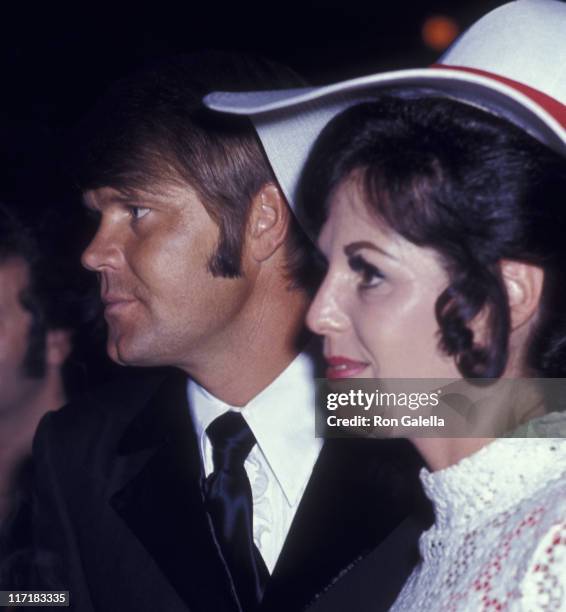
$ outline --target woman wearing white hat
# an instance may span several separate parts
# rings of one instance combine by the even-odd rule
[[[566,207],[566,160],[507,122],[466,104],[440,98],[416,99],[386,98],[349,108],[327,125],[308,160],[304,182],[305,208],[329,268],[306,319],[312,330],[323,336],[329,378],[392,378],[477,379],[566,377]],[[430,467],[420,477],[435,509],[435,524],[419,541],[422,559],[392,609],[397,610],[566,610],[566,439],[566,415],[548,414],[541,396],[530,408],[539,413],[534,429],[555,439],[500,439],[469,437],[420,437],[412,439]],[[517,407],[493,401],[488,410],[506,413]]]
[[[324,336],[330,377],[405,377],[460,378],[566,377],[566,4],[552,0],[519,0],[493,11],[464,34],[434,68],[381,74],[314,90],[212,96],[207,101],[215,109],[250,114],[273,167],[290,200],[295,200],[303,163],[310,151],[301,189],[304,210],[329,267],[307,318],[312,330]],[[566,465],[565,418],[540,398],[539,414],[529,428],[545,439],[421,438],[414,440],[430,467],[421,477],[435,508],[435,525],[420,538],[421,561],[392,608],[396,610],[566,610]],[[332,610],[332,591],[320,601],[317,610]],[[338,114],[318,139],[312,151],[312,144],[327,122]],[[371,568],[365,567],[366,579],[371,582]]]

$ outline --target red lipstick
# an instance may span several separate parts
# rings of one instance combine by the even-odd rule
[[[354,377],[361,373],[368,365],[368,363],[354,360],[341,356],[330,356],[325,358],[328,365],[326,372],[326,377],[329,379],[334,379]]]

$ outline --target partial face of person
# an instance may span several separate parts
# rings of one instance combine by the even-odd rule
[[[21,303],[21,295],[29,283],[29,271],[27,263],[19,257],[14,257],[0,263],[0,414],[15,409],[24,404],[39,382],[26,374],[24,363],[28,346],[32,317],[31,313],[24,309]]]
[[[236,333],[240,316],[250,290],[246,277],[235,279],[214,277],[209,270],[210,258],[217,248],[219,230],[194,191],[187,186],[165,184],[152,187],[152,193],[139,192],[132,198],[112,188],[101,188],[87,192],[84,199],[87,206],[99,216],[99,225],[96,235],[82,256],[83,265],[98,274],[109,332],[107,346],[110,357],[121,364],[134,365],[171,365],[190,370],[217,351],[226,350]]]
[[[438,349],[439,329],[434,310],[437,298],[448,285],[448,277],[435,251],[417,246],[378,222],[367,210],[357,182],[350,177],[341,183],[330,200],[329,216],[319,236],[319,246],[329,263],[328,271],[307,316],[308,326],[316,333],[324,336],[324,353],[328,363],[327,376],[331,378],[461,378],[453,360]]]

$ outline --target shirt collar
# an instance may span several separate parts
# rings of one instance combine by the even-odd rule
[[[207,426],[217,417],[229,410],[239,410],[252,430],[260,448],[284,493],[289,504],[293,505],[297,503],[308,481],[322,445],[322,440],[315,437],[315,394],[313,365],[308,354],[300,353],[280,375],[245,406],[241,408],[231,406],[215,397],[195,382],[189,379],[187,390],[190,407],[200,445],[201,455],[204,454],[204,438]]]

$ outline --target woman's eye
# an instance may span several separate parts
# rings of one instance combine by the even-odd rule
[[[132,216],[134,220],[138,220],[142,218],[148,214],[150,210],[149,208],[145,207],[133,206],[129,206],[129,211]]]
[[[354,255],[349,258],[348,261],[350,268],[360,276],[361,280],[359,287],[362,290],[370,289],[378,286],[384,278],[384,276],[380,270],[374,265],[368,262],[362,257],[359,255]]]

